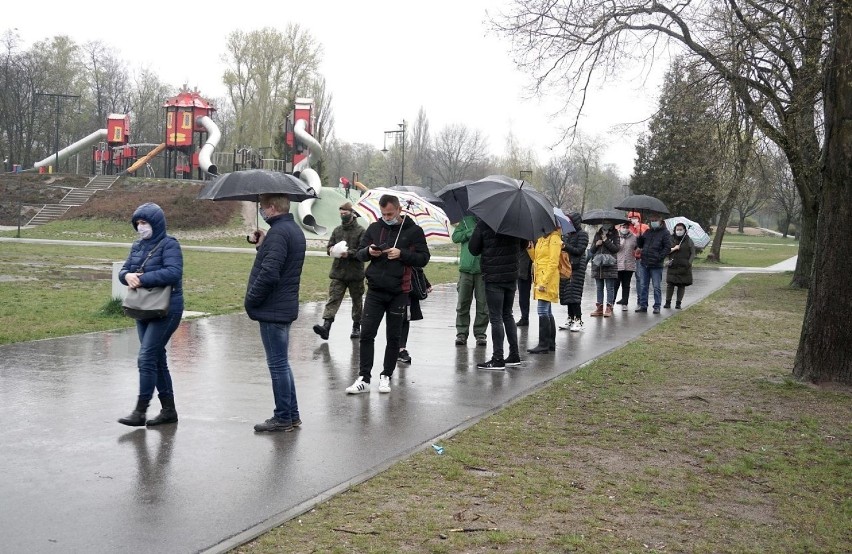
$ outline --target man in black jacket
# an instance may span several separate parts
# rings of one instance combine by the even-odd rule
[[[259,322],[261,336],[271,377],[275,407],[272,418],[254,426],[256,432],[290,431],[301,424],[294,380],[288,358],[289,336],[290,325],[298,318],[300,280],[306,249],[305,236],[289,212],[290,201],[285,194],[261,195],[259,203],[262,215],[270,227],[266,233],[256,230],[257,254],[249,278],[244,303],[249,318]]]
[[[641,251],[641,256],[637,265],[638,283],[638,308],[634,311],[642,313],[647,312],[649,297],[649,286],[653,286],[654,303],[653,314],[659,314],[662,301],[661,294],[661,284],[663,272],[663,264],[666,257],[670,252],[671,244],[670,235],[660,214],[652,213],[649,217],[649,228],[637,240],[637,248]]]
[[[423,230],[411,218],[403,217],[398,197],[384,194],[380,199],[381,219],[371,224],[362,236],[356,256],[361,261],[370,262],[365,272],[368,286],[361,319],[359,376],[353,384],[345,389],[348,395],[369,392],[374,358],[374,342],[382,318],[386,316],[386,334],[387,338],[382,371],[379,382],[379,393],[390,393],[390,378],[394,371],[399,353],[399,343],[403,319],[411,288],[412,267],[424,267],[431,258]]]
[[[512,313],[519,269],[518,260],[520,251],[527,246],[528,241],[507,235],[497,233],[480,220],[477,224],[469,242],[470,254],[481,256],[480,262],[485,288],[491,328],[493,351],[491,360],[476,365],[480,369],[502,369],[508,366],[516,366],[520,365],[517,329]],[[509,345],[509,355],[504,359],[503,352],[504,336]]]

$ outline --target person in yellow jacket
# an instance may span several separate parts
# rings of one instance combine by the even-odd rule
[[[527,351],[534,354],[555,351],[556,322],[551,309],[551,303],[559,303],[559,263],[562,247],[562,238],[561,229],[557,229],[551,233],[538,239],[533,245],[532,241],[527,249],[533,264],[533,296],[537,303],[537,311],[539,319],[539,344]]]

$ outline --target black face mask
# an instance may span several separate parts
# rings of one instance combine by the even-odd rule
[[[343,224],[348,223],[352,221],[353,220],[353,216],[354,215],[350,214],[345,215],[341,214],[340,218]]]

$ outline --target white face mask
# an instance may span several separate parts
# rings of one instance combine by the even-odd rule
[[[150,224],[146,223],[137,223],[137,233],[142,240],[149,239],[152,235],[152,228]]]
[[[676,236],[681,237],[684,235],[684,231],[680,229],[679,229],[675,231]]]
[[[630,220],[633,225],[638,225],[639,221],[639,219],[637,218],[631,218]]]

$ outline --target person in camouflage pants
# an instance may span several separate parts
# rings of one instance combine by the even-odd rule
[[[346,244],[346,249],[339,258],[334,259],[330,272],[329,297],[323,313],[323,324],[314,325],[313,330],[324,340],[328,339],[331,326],[347,290],[352,301],[352,314],[353,326],[349,338],[359,338],[363,300],[365,290],[364,277],[364,263],[356,259],[355,255],[364,230],[357,221],[358,214],[353,211],[352,202],[345,202],[339,209],[341,224],[333,230],[327,245],[327,253],[330,254],[332,246],[344,240]]]

